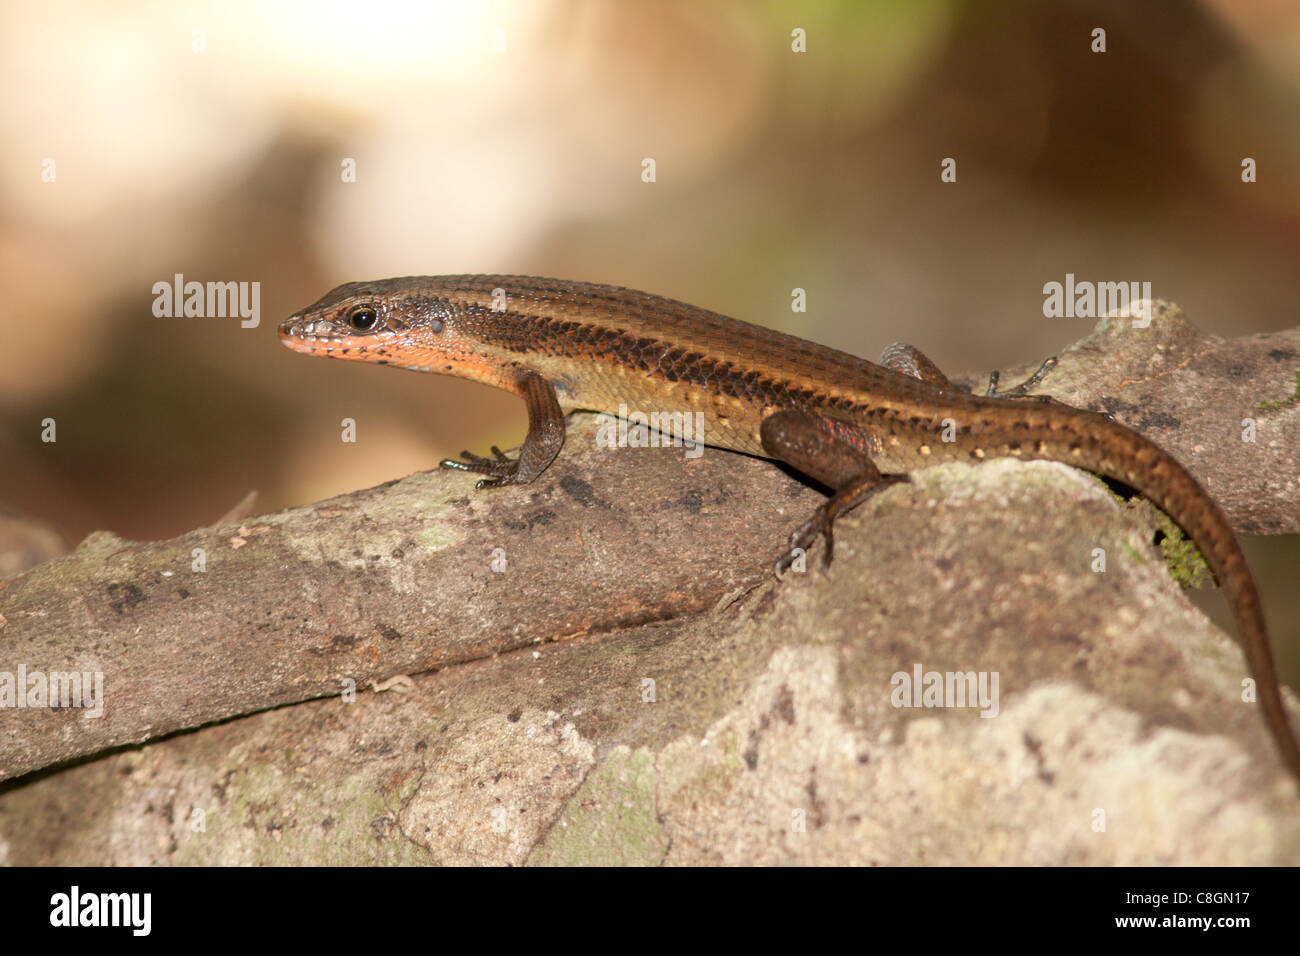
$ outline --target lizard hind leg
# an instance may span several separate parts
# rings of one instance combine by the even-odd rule
[[[820,538],[824,538],[823,564],[829,565],[833,557],[833,525],[839,516],[850,511],[887,486],[909,480],[907,475],[883,475],[869,457],[870,437],[864,430],[832,418],[804,411],[784,410],[770,415],[761,424],[761,440],[766,453],[835,490],[832,496],[818,507],[811,517],[790,534],[789,547],[776,561],[774,570],[778,578],[793,564],[801,552],[805,553]]]
[[[933,385],[948,386],[952,384],[932,361],[915,347],[902,343],[894,343],[885,349],[881,356],[880,365]],[[1057,364],[1057,358],[1053,356],[1046,359],[1032,375],[1020,384],[1005,390],[998,390],[1000,372],[996,370],[990,373],[986,396],[996,398],[1020,398],[1035,397],[1028,394],[1030,390],[1036,387]]]

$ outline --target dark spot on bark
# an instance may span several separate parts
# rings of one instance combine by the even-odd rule
[[[134,585],[114,583],[108,586],[109,604],[117,613],[122,614],[138,605],[147,599],[139,588]]]
[[[336,647],[352,647],[358,644],[359,640],[356,636],[339,634],[334,636],[331,640],[331,644]]]
[[[773,709],[773,713],[785,720],[789,724],[793,725],[795,720],[794,697],[787,685],[783,685],[779,692]]]
[[[1054,775],[1045,769],[1041,752],[1041,742],[1027,732],[1022,736],[1025,746],[1035,759],[1038,769],[1037,777],[1050,786],[1054,781]]]
[[[402,636],[399,631],[387,624],[379,623],[376,628],[383,638],[392,641],[398,641],[402,640]]]
[[[749,770],[753,771],[756,770],[758,763],[758,746],[760,737],[757,729],[752,729],[750,733],[747,745],[743,754],[743,758]]]
[[[232,780],[235,775],[235,771],[228,771],[218,784],[214,784],[212,788],[215,795],[220,803],[224,804],[226,800],[226,794]]]
[[[560,487],[564,492],[584,506],[589,506],[595,502],[594,488],[586,481],[566,473],[560,480]]]
[[[1179,419],[1166,413],[1154,412],[1141,417],[1136,430],[1143,431],[1154,428],[1177,429],[1181,424]]]
[[[1268,357],[1276,361],[1289,361],[1300,356],[1300,354],[1290,349],[1278,348],[1271,350],[1267,353]]]
[[[814,766],[811,771],[807,790],[812,807],[813,829],[821,829],[826,823],[827,813],[825,803],[819,797],[815,779],[816,767]]]
[[[1125,402],[1114,396],[1101,396],[1098,400],[1098,405],[1108,414],[1118,417],[1131,419],[1135,417],[1135,413],[1140,414],[1146,410],[1133,403]]]
[[[522,711],[517,709],[507,713],[507,720],[512,723],[517,722],[522,718]]]
[[[528,518],[527,526],[529,530],[538,525],[547,526],[551,524],[558,518],[554,511],[548,509],[537,512],[532,515]]]
[[[190,596],[190,592],[186,588],[180,587],[182,588],[178,588],[177,593],[180,598],[185,599]]]
[[[702,511],[703,503],[702,495],[697,489],[683,493],[678,499],[678,504],[690,514],[698,514]]]

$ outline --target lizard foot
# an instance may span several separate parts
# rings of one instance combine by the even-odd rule
[[[823,567],[829,567],[833,559],[834,547],[833,527],[837,518],[861,504],[874,495],[893,485],[910,481],[910,476],[903,474],[881,476],[873,470],[873,474],[842,488],[814,511],[811,517],[792,532],[789,539],[789,547],[774,563],[774,573],[779,580],[785,571],[820,538],[824,538]]]
[[[439,463],[441,468],[484,474],[490,476],[477,482],[476,488],[494,487],[512,482],[518,469],[518,461],[507,457],[495,444],[491,448],[492,458],[480,456],[462,450],[461,460],[445,459]]]
[[[1000,372],[995,370],[990,373],[988,389],[986,393],[987,397],[1002,398],[1013,398],[1032,397],[1027,394],[1029,390],[1037,386],[1058,363],[1057,358],[1053,356],[1046,359],[1030,377],[1020,384],[1004,391],[997,388],[1000,377]]]

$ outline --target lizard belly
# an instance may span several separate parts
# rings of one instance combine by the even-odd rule
[[[565,411],[588,410],[632,416],[646,415],[650,424],[666,434],[681,436],[685,433],[693,440],[716,447],[758,455],[764,454],[759,437],[759,427],[765,410],[748,399],[726,394],[694,382],[670,380],[663,375],[651,374],[619,365],[589,367],[577,373],[569,366],[544,371],[555,385],[561,406]]]

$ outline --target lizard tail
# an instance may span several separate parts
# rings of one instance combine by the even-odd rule
[[[1233,612],[1266,721],[1286,767],[1300,781],[1300,747],[1283,702],[1261,603],[1252,573],[1225,514],[1187,469],[1152,441],[1102,415],[1082,411],[1079,429],[1069,428],[1069,435],[1054,434],[1048,444],[1057,445],[1053,458],[1122,481],[1153,502],[1182,527],[1202,553],[1218,581]]]

